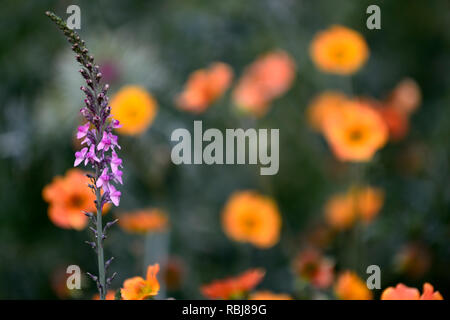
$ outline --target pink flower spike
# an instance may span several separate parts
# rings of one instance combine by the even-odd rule
[[[75,152],[75,158],[76,158],[74,162],[74,167],[78,166],[83,160],[85,160],[86,155],[88,150],[87,146],[86,148],[84,148],[79,151]]]
[[[109,190],[110,187],[109,183],[110,179],[110,175],[108,173],[108,168],[105,168],[100,176],[97,180],[96,184],[97,188],[102,187],[106,190]]]
[[[77,135],[77,139],[80,139],[86,136],[89,130],[90,124],[88,121],[86,124],[78,127]]]
[[[109,191],[109,197],[111,201],[115,206],[119,206],[120,200],[121,192],[115,189],[115,187],[111,185]]]

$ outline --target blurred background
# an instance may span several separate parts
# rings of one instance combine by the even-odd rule
[[[259,288],[286,293],[297,298],[334,298],[332,287],[315,289],[297,262],[303,249],[312,247],[332,262],[335,277],[343,270],[351,270],[366,280],[366,267],[373,264],[381,267],[381,288],[401,283],[421,289],[423,282],[430,282],[445,297],[450,297],[450,179],[450,6],[448,1],[296,1],[292,0],[206,1],[45,1],[3,0],[0,12],[0,299],[91,299],[97,289],[89,279],[83,279],[83,290],[66,290],[66,266],[76,263],[83,271],[96,272],[96,256],[83,242],[91,237],[87,228],[79,230],[61,228],[48,218],[49,203],[43,199],[43,190],[57,176],[65,176],[72,166],[77,145],[74,136],[81,119],[78,112],[83,103],[80,87],[83,83],[69,43],[43,13],[49,9],[66,19],[66,7],[76,3],[81,9],[81,35],[103,72],[112,96],[126,85],[143,87],[153,98],[158,107],[156,117],[138,134],[119,134],[124,162],[124,183],[120,207],[111,209],[104,218],[108,220],[139,210],[159,209],[169,218],[162,228],[150,227],[137,233],[120,226],[113,227],[106,242],[106,253],[115,257],[112,268],[119,273],[112,286],[116,291],[128,277],[144,276],[148,263],[160,262],[161,298],[193,299],[204,298],[199,287],[214,280],[236,275],[250,268],[264,268],[266,274]],[[338,91],[350,97],[360,96],[385,101],[401,81],[411,78],[420,90],[421,103],[408,119],[408,127],[399,139],[390,140],[363,169],[363,182],[383,191],[383,204],[370,224],[341,230],[331,229],[324,216],[324,206],[333,195],[348,191],[359,167],[337,160],[322,136],[308,124],[307,109],[314,97],[326,90]],[[174,165],[170,160],[172,130],[183,127],[192,132],[193,120],[202,120],[204,128],[280,128],[280,167],[277,176],[260,176],[258,165]],[[265,114],[257,117],[238,111],[233,102],[233,90],[248,66],[263,54],[282,49],[295,62],[295,77],[287,89],[273,101]],[[282,225],[276,243],[266,248],[234,240],[223,230],[222,213],[231,195],[241,190],[251,190],[275,200]],[[345,76],[321,72],[311,60],[309,45],[317,33],[336,24],[345,26],[359,32],[368,44],[370,55],[364,66],[354,74]],[[192,73],[217,61],[224,62],[232,68],[234,77],[229,88],[203,112],[191,113],[177,106],[177,98]],[[377,3],[381,9],[381,30],[367,30],[366,7]],[[374,297],[378,298],[382,290],[374,290]]]

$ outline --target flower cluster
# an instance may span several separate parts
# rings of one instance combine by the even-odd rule
[[[123,172],[119,169],[122,167],[122,160],[117,155],[116,150],[120,149],[117,136],[112,133],[112,130],[121,127],[118,120],[113,119],[110,113],[112,108],[108,105],[108,99],[106,95],[108,88],[107,84],[97,93],[101,76],[98,70],[98,66],[94,66],[89,62],[85,64],[81,54],[77,54],[77,60],[84,65],[80,72],[85,79],[88,86],[82,86],[81,89],[86,95],[84,102],[86,106],[79,110],[87,121],[84,125],[78,127],[77,135],[77,139],[83,139],[81,145],[85,147],[75,153],[75,158],[74,167],[84,162],[84,166],[89,165],[95,170],[95,176],[90,177],[94,184],[89,186],[95,191],[102,190],[103,192],[100,208],[106,203],[111,202],[116,206],[119,205],[121,193],[112,183],[118,183],[123,184],[122,177]]]

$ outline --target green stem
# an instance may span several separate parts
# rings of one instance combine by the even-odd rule
[[[97,252],[98,258],[99,280],[100,286],[99,291],[100,299],[105,301],[106,290],[105,267],[104,257],[103,244],[102,214],[101,193],[99,188],[96,188],[97,210],[97,220],[96,218],[97,226]],[[96,176],[99,177],[99,172],[97,172]]]

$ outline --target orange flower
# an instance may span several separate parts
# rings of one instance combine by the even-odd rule
[[[413,79],[405,78],[395,87],[387,101],[388,105],[394,108],[404,115],[409,115],[413,112],[419,107],[421,100],[421,92],[419,86]]]
[[[384,192],[380,189],[368,186],[365,187],[353,188],[346,192],[332,196],[325,205],[325,213],[326,219],[329,225],[338,230],[343,230],[351,227],[356,219],[360,218],[363,222],[368,223],[372,221],[382,208],[384,201]]]
[[[330,286],[333,280],[334,275],[333,272],[334,264],[328,259],[322,256],[319,251],[309,248],[299,253],[294,263],[294,267],[295,271],[300,277],[300,278],[309,282],[314,286],[318,288],[326,288]]]
[[[85,172],[78,169],[71,169],[66,172],[65,176],[56,176],[50,184],[44,187],[42,194],[45,201],[49,202],[48,214],[51,221],[60,228],[82,230],[87,224],[88,218],[82,211],[96,212],[96,208],[94,202],[96,197],[88,186],[90,179],[86,177]],[[104,206],[103,214],[108,210],[109,206]]]
[[[350,271],[346,271],[339,276],[335,285],[334,290],[337,297],[341,300],[372,300],[372,292],[368,289],[366,285],[355,273]]]
[[[367,61],[369,54],[369,50],[366,42],[360,33],[343,26],[335,25],[324,31],[318,33],[314,38],[310,47],[310,54],[313,61],[319,69],[325,72],[334,73],[344,75],[352,74],[361,68],[363,64]]]
[[[388,105],[380,108],[376,109],[384,121],[388,129],[390,139],[394,141],[398,141],[404,138],[407,134],[409,130],[409,120],[406,114],[402,113],[397,109]]]
[[[356,189],[357,207],[357,212],[363,221],[367,223],[372,221],[377,214],[378,214],[382,207],[384,202],[384,193],[381,189],[370,187],[365,187],[357,190]]]
[[[439,292],[440,291],[434,291],[434,289],[432,285],[428,283],[425,283],[423,286],[423,293],[420,298],[420,300],[444,300],[442,296]]]
[[[349,99],[343,94],[338,92],[330,91],[326,91],[315,97],[308,107],[307,111],[307,115],[308,121],[312,128],[317,131],[321,131],[324,129],[324,125],[325,119],[333,117],[339,113],[341,105]]]
[[[347,229],[352,226],[356,218],[355,202],[353,198],[347,195],[349,194],[338,194],[331,197],[327,202],[324,209],[325,213],[326,220],[329,225],[338,230],[343,230]]]
[[[176,99],[176,103],[179,108],[183,110],[195,113],[199,113],[203,112],[214,102],[223,95],[230,85],[233,77],[233,72],[230,66],[221,62],[217,62],[210,65],[209,69],[201,69],[194,72],[190,75],[183,91]]]
[[[421,296],[418,289],[414,288],[408,287],[400,283],[395,287],[389,287],[383,291],[381,296],[381,300],[443,300],[442,295],[438,291],[434,292],[434,289],[432,285],[426,282],[423,287],[423,293]]]
[[[281,50],[277,50],[268,53],[260,57],[248,67],[247,67],[233,92],[233,98],[236,105],[240,109],[251,113],[257,116],[262,116],[267,112],[269,105],[273,99],[278,98],[290,88],[295,77],[295,63],[291,57],[285,52]]]
[[[220,280],[213,281],[212,283],[205,285],[201,286],[201,291],[204,296],[210,299],[240,299],[246,296],[248,293],[250,291],[259,284],[264,276],[265,272],[261,269],[251,269],[235,277],[232,277]]]
[[[156,100],[143,88],[139,86],[125,86],[118,91],[112,98],[110,103],[111,105],[111,113],[115,119],[119,120],[122,127],[117,129],[118,132],[125,135],[137,135],[143,133],[152,123],[157,113],[158,106]]]
[[[377,150],[384,146],[387,140],[388,132],[386,125],[378,113],[367,104],[361,101],[348,101],[341,106],[339,114],[325,119],[324,134],[328,141],[336,157],[342,161],[351,161],[362,162],[369,161],[373,156]]]
[[[148,266],[146,280],[141,277],[135,277],[125,280],[123,288],[121,289],[121,293],[122,299],[127,300],[144,300],[154,296],[158,294],[160,287],[159,283],[156,276],[160,268],[158,264]]]
[[[279,294],[273,293],[269,291],[263,290],[265,291],[259,291],[255,292],[250,295],[249,300],[293,300],[293,299],[290,295],[281,293]]]
[[[111,290],[108,290],[105,297],[105,300],[115,300],[115,292]],[[99,294],[96,294],[93,298],[93,300],[100,300],[100,298]]]
[[[226,205],[223,212],[222,221],[224,232],[232,239],[239,242],[247,242],[263,249],[272,247],[278,242],[281,225],[281,217],[275,202],[271,198],[260,195],[252,191],[243,191],[235,193],[231,196]]]
[[[142,233],[163,231],[167,229],[168,223],[168,218],[166,213],[161,210],[157,209],[144,209],[126,213],[119,216],[119,225],[126,231],[132,233]]]

